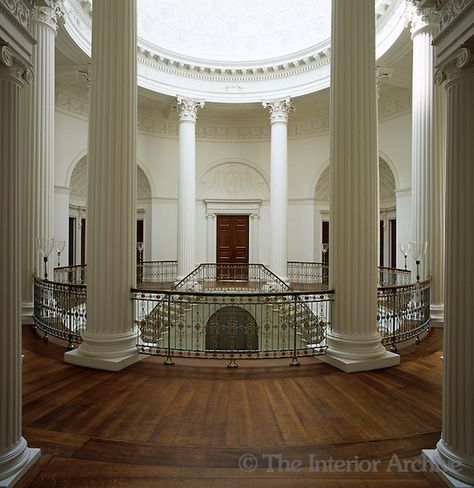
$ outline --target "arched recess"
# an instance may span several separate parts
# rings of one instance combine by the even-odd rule
[[[67,180],[67,184],[69,188],[69,230],[68,234],[69,248],[69,264],[85,264],[87,260],[86,256],[87,252],[86,248],[87,206],[88,178],[88,162],[87,153],[82,153],[82,156],[76,160],[74,167],[68,171]],[[137,163],[137,240],[142,240],[144,243],[144,255],[145,259],[149,259],[151,246],[152,226],[152,184],[148,173],[138,161]]]
[[[380,247],[379,251],[380,257],[380,264],[387,266],[396,266],[397,244],[396,201],[397,177],[393,170],[393,163],[389,164],[384,157],[379,156],[379,187],[380,221],[379,235]],[[314,195],[315,202],[320,212],[315,212],[315,241],[317,247],[319,243],[328,242],[328,233],[325,222],[329,222],[329,212],[331,176],[329,163],[320,174],[315,186]]]
[[[258,350],[258,328],[256,320],[248,310],[238,306],[225,306],[220,308],[212,314],[206,324],[206,350],[231,351],[247,351]]]
[[[197,178],[197,187],[196,192],[197,198],[203,207],[203,212],[206,217],[205,232],[206,246],[205,257],[208,262],[216,262],[216,243],[217,237],[216,220],[218,215],[247,215],[249,219],[249,262],[260,262],[262,257],[260,238],[265,239],[265,235],[261,232],[260,227],[268,224],[267,209],[262,210],[262,204],[269,201],[270,191],[269,178],[260,167],[251,161],[233,158],[215,161],[200,172]]]

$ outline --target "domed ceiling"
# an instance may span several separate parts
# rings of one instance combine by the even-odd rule
[[[138,0],[138,35],[142,45],[165,50],[183,59],[193,58],[206,63],[215,63],[222,66],[233,65],[238,66],[266,62],[317,47],[328,40],[330,36],[331,10],[331,0]]]
[[[318,91],[329,86],[330,66],[330,46],[331,0],[138,0],[138,39],[137,66],[139,86],[165,95],[189,97],[212,102],[235,103],[246,103],[285,97],[294,97]],[[64,25],[59,34],[62,46],[77,46],[89,57],[91,50],[91,0],[64,0]],[[377,18],[377,59],[386,53],[405,29],[404,15],[407,7],[405,0],[375,0],[374,5]]]

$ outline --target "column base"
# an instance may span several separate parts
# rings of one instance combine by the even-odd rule
[[[136,333],[132,332],[109,334],[93,334],[85,332],[83,336],[83,341],[77,349],[64,353],[64,362],[71,364],[96,369],[110,371],[119,371],[143,359],[145,356],[138,353],[136,346]]]
[[[367,371],[377,369],[395,366],[400,364],[400,358],[398,354],[388,352],[381,343],[380,333],[376,332],[372,334],[361,336],[345,335],[332,333],[327,335],[328,347],[325,354],[319,358],[323,361],[347,373]]]
[[[34,323],[34,304],[31,302],[24,302],[22,303],[21,312],[21,323],[24,325],[30,325]]]
[[[367,371],[378,369],[382,369],[399,365],[400,363],[400,355],[387,351],[385,353],[382,357],[375,359],[347,359],[335,357],[327,353],[318,357],[318,359],[347,373],[351,373]]]
[[[470,483],[455,478],[443,470],[442,466],[439,465],[437,449],[426,449],[422,451],[423,458],[424,457],[433,469],[447,485],[453,488],[470,488],[474,487],[474,478]]]
[[[430,309],[430,317],[431,315],[430,326],[433,327],[438,328],[442,328],[444,325],[444,304],[431,304]]]
[[[13,487],[16,482],[38,461],[41,453],[40,449],[27,447],[26,440],[22,437],[17,445],[6,453],[0,453],[0,488],[8,488]]]

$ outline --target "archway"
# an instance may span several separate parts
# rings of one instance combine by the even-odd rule
[[[253,351],[258,350],[258,327],[255,319],[251,313],[242,307],[234,306],[224,306],[212,314],[206,324],[206,350],[233,351]]]

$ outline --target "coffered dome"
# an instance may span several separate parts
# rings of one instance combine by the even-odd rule
[[[138,85],[165,95],[190,97],[213,102],[247,103],[289,96],[293,97],[315,92],[329,86],[330,68],[330,46],[331,0],[138,0]],[[59,35],[59,45],[68,50],[70,59],[79,57],[70,52],[75,43],[89,57],[91,50],[91,0],[64,0],[65,21]],[[407,6],[405,0],[374,0],[377,17],[377,59],[385,54],[401,35],[405,27],[404,17]]]

